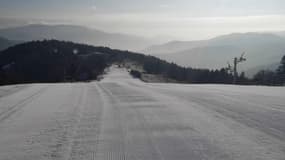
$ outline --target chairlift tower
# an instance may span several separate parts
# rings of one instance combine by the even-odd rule
[[[233,74],[233,84],[236,84],[238,76],[238,73],[237,68],[239,63],[246,61],[246,58],[244,58],[245,52],[243,52],[241,56],[239,58],[237,57],[234,58],[233,68],[230,64],[229,62],[228,64],[228,68],[227,66],[226,70],[230,71],[231,74]]]

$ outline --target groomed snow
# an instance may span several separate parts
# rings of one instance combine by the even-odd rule
[[[39,160],[43,159],[64,160],[93,160],[187,160],[191,159],[196,160],[284,160],[285,154],[285,87],[277,87],[219,85],[196,85],[145,83],[131,77],[125,69],[111,67],[110,71],[101,82],[82,83],[36,84],[0,87],[0,160]]]

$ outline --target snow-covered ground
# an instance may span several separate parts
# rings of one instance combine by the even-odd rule
[[[81,83],[49,84],[36,84],[0,87],[0,160],[39,160],[43,159],[64,160],[185,160],[191,159],[196,160],[285,160],[285,87],[277,87],[243,86],[221,85],[193,85],[144,83],[136,79],[132,79],[126,70],[113,67],[101,82]]]

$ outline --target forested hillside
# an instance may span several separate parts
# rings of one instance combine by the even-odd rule
[[[115,63],[117,64],[134,63],[142,68],[141,74],[149,74],[162,76],[169,79],[173,79],[175,82],[186,83],[216,83],[231,84],[233,81],[233,76],[227,69],[223,68],[219,70],[199,69],[198,68],[184,67],[160,59],[153,56],[149,56],[142,54],[126,51],[112,49],[105,47],[96,47],[88,45],[55,40],[45,40],[43,41],[33,41],[17,45],[0,52],[0,84],[30,83],[43,82],[66,82],[77,81],[96,80],[104,71],[107,67]],[[253,79],[249,79],[245,78],[243,73],[239,74],[237,81],[238,84],[251,84],[274,85],[279,85],[284,84],[284,75],[285,57],[282,58],[280,66],[276,72],[270,71],[262,71],[255,75]]]
[[[54,40],[45,40],[43,41],[34,41],[14,46],[0,53],[0,83],[3,84],[24,83],[41,82],[58,82],[71,81],[92,80],[97,79],[98,75],[102,74],[105,68],[114,63],[123,63],[127,61],[135,62],[143,67],[145,73],[164,76],[185,83],[232,83],[232,77],[225,69],[217,70],[197,69],[181,67],[173,63],[169,63],[152,56],[148,56],[127,51],[115,50],[104,47],[96,47],[88,45],[74,43]]]

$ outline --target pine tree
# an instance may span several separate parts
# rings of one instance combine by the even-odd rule
[[[277,75],[280,83],[283,84],[285,83],[285,57],[284,55],[281,61],[281,63],[278,69],[277,70]]]

